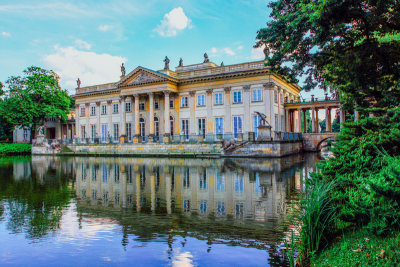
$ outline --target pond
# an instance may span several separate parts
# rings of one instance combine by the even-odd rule
[[[306,154],[286,158],[262,160],[254,159],[199,159],[155,158],[87,157],[59,157],[43,156],[21,157],[4,157],[0,159],[0,265],[31,266],[96,266],[109,265],[164,266],[277,266],[288,265],[282,258],[283,240],[289,237],[295,226],[285,219],[298,208],[298,195],[304,187],[304,181],[309,172],[315,170],[315,164],[320,158],[318,154]]]

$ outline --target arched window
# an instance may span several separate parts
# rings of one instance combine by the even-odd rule
[[[145,136],[145,122],[144,118],[140,118],[139,120],[140,128],[140,136],[143,137]]]
[[[170,135],[173,136],[174,134],[174,120],[173,116],[170,116]]]

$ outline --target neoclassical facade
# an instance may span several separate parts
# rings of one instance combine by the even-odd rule
[[[272,131],[286,131],[285,112],[283,105],[285,99],[289,101],[297,99],[301,89],[296,85],[288,83],[278,76],[271,73],[262,61],[250,62],[223,66],[219,66],[211,62],[205,57],[204,63],[184,66],[181,61],[178,67],[173,71],[169,69],[169,58],[165,60],[166,64],[163,70],[155,71],[139,66],[127,75],[122,65],[122,77],[118,82],[84,87],[77,86],[75,97],[76,101],[76,138],[100,138],[103,142],[109,138],[118,141],[122,137],[130,141],[140,141],[140,137],[148,137],[152,138],[162,136],[169,138],[179,136],[215,136],[219,135],[236,138],[239,134],[253,132],[257,135],[257,128],[261,120],[254,112],[264,113],[272,127]]]

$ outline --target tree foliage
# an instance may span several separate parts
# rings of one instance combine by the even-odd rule
[[[268,64],[272,70],[284,76],[291,82],[297,82],[297,78],[303,76],[306,90],[318,87],[324,89],[332,89],[337,90],[341,93],[343,101],[350,104],[356,103],[359,107],[380,107],[397,105],[400,98],[399,84],[400,80],[400,2],[396,0],[346,0],[342,1],[330,0],[275,0],[268,5],[272,9],[271,20],[267,23],[267,27],[258,31],[256,47],[265,47],[264,51],[266,55]]]
[[[7,81],[8,87],[6,91],[4,100],[0,107],[0,117],[6,118],[7,122],[15,126],[34,126],[42,125],[46,119],[51,118],[59,119],[66,122],[71,100],[66,91],[62,89],[59,84],[59,77],[55,72],[32,66],[23,71],[24,76],[12,76]]]

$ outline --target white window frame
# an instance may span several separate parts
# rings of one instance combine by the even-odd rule
[[[118,114],[119,112],[119,104],[118,103],[114,103],[113,106],[113,114]]]
[[[91,126],[91,138],[95,138],[96,136],[96,126],[97,125],[93,124]]]
[[[237,90],[233,91],[233,102],[234,104],[238,104],[242,103],[243,99],[242,98],[242,91],[240,90]]]
[[[223,135],[224,133],[224,118],[222,117],[215,117],[215,134],[218,135]],[[220,132],[219,130],[220,127]]]
[[[91,116],[95,116],[96,114],[96,106],[91,106],[90,109],[90,114]]]
[[[107,105],[102,105],[102,113],[100,114],[105,115],[107,114]]]
[[[182,119],[181,122],[181,131],[182,135],[187,137],[188,140],[189,134],[189,119]],[[184,122],[185,120],[185,124]]]
[[[197,106],[200,107],[204,107],[206,105],[205,100],[205,95],[203,94],[199,94],[201,95],[197,95]]]
[[[82,138],[86,138],[86,130],[85,125],[81,125],[81,136]]]
[[[132,108],[131,110],[132,105],[131,102],[126,102],[125,105],[125,112],[129,112],[127,113],[132,112]]]
[[[159,102],[160,101],[156,100],[154,102],[154,109],[157,110],[160,108]]]
[[[243,132],[243,116],[239,115],[237,116],[233,116],[232,118],[232,122],[234,133],[234,138],[237,138],[238,136],[238,134],[242,134]],[[235,123],[236,125],[238,127],[235,127]],[[238,128],[237,129],[237,130],[234,129]],[[235,122],[236,119],[236,124]]]
[[[113,138],[114,140],[118,140],[119,136],[119,125],[118,123],[114,123],[113,126]]]
[[[169,107],[173,109],[174,107],[174,98],[170,98],[169,101]]]
[[[85,107],[81,107],[80,112],[80,117],[85,117]]]
[[[181,96],[181,108],[187,108],[189,106],[188,103],[188,96]]]
[[[221,92],[216,92],[214,95],[214,104],[217,105],[223,105],[224,101],[223,100],[223,93]],[[221,101],[218,101],[219,100]]]
[[[252,101],[255,102],[261,102],[262,100],[262,90],[260,88],[256,88],[252,90]]]
[[[145,111],[145,105],[146,107],[145,102],[145,101],[139,101],[139,111]]]

